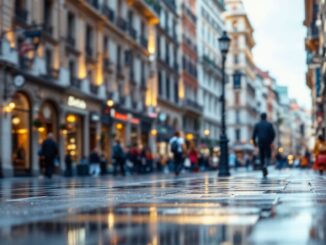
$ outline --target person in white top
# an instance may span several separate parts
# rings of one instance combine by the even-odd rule
[[[181,170],[182,170],[183,162],[184,143],[184,139],[181,137],[179,132],[176,132],[174,136],[171,139],[169,143],[170,147],[170,150],[173,155],[174,165],[176,177],[177,176],[179,175]]]

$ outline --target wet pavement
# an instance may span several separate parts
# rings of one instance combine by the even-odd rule
[[[26,245],[35,244],[57,245],[116,244],[134,245],[143,244],[149,245],[200,244],[326,244],[326,178],[309,171],[285,170],[283,171],[272,171],[268,179],[262,179],[260,172],[238,172],[227,178],[217,178],[215,172],[183,175],[178,177],[170,175],[160,175],[118,178],[107,177],[99,178],[79,178],[67,179],[58,177],[52,180],[35,178],[31,179],[0,179],[0,244]]]

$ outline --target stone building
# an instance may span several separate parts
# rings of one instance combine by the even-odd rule
[[[219,49],[218,48],[218,38],[221,36],[224,29],[224,22],[222,14],[224,10],[224,1],[216,0],[212,1],[208,0],[199,0],[197,6],[197,31],[198,57],[198,70],[199,92],[199,101],[203,108],[203,112],[201,125],[200,136],[201,140],[209,146],[213,146],[217,144],[220,136],[221,118],[221,106],[220,99],[222,88],[222,72],[221,68],[222,64],[222,57]]]
[[[225,20],[226,28],[232,40],[230,50],[228,56],[226,65],[229,76],[229,82],[227,86],[227,107],[228,135],[230,146],[238,155],[240,160],[245,153],[251,154],[254,149],[251,140],[254,124],[257,122],[258,116],[256,101],[256,94],[255,83],[256,79],[255,68],[252,52],[255,42],[253,36],[253,28],[245,10],[243,2],[240,0],[225,0],[226,7]],[[233,79],[235,74],[241,74],[237,79]]]
[[[36,175],[40,173],[39,149],[41,143],[49,132],[53,133],[60,149],[60,169],[64,171],[64,156],[69,153],[77,164],[95,148],[101,149],[109,160],[113,134],[120,138],[124,145],[135,143],[148,144],[151,139],[150,131],[153,123],[148,109],[156,105],[156,88],[155,63],[151,59],[155,54],[155,26],[159,21],[159,7],[155,1],[131,0],[81,0],[43,1],[21,0],[9,1],[1,0],[0,26],[1,38],[0,61],[0,100],[1,104],[0,125],[0,156],[1,168],[3,176],[22,175]]]

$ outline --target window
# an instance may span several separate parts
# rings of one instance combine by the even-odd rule
[[[241,130],[240,129],[236,129],[235,133],[236,135],[236,141],[239,141],[237,142],[241,141]]]
[[[43,17],[44,23],[44,27],[45,31],[50,32],[52,31],[51,21],[52,13],[51,14],[52,1],[50,0],[45,0],[44,3],[44,8],[43,12],[44,16],[43,15],[44,19]]]
[[[46,66],[46,70],[47,74],[50,74],[52,69],[52,51],[49,49],[48,48],[45,52],[45,58]]]
[[[174,86],[174,101],[175,103],[179,103],[179,95],[178,94],[179,90],[178,81],[175,81]]]
[[[93,40],[93,31],[91,27],[92,26],[87,25],[86,28],[86,53],[88,56],[92,56],[93,52],[92,48],[93,44],[92,46]]]
[[[121,46],[118,45],[117,50],[117,63],[118,69],[121,68],[121,64],[122,66],[121,61],[121,55],[122,49],[121,51]]]
[[[159,95],[162,96],[163,96],[163,87],[162,78],[162,74],[159,70],[158,75],[158,85]]]
[[[235,105],[238,105],[236,106],[240,105],[240,95],[239,91],[235,91]]]
[[[167,94],[166,92],[167,99],[170,99],[170,79],[168,75],[167,74],[166,81],[166,86],[167,92],[166,90]]]
[[[75,34],[75,18],[73,13],[69,12],[68,13],[68,18],[67,16],[68,21],[67,34],[68,38],[74,38]]]
[[[105,54],[103,55],[107,55],[107,54],[109,47],[109,40],[108,36],[105,36],[103,42],[103,50]]]
[[[238,55],[234,55],[234,64],[239,64],[239,56]]]
[[[239,110],[235,111],[236,116],[235,114],[236,118],[236,123],[239,124],[240,122],[240,112],[238,111]]]
[[[72,59],[70,62],[69,60],[69,67],[70,77],[70,81],[72,81],[75,77],[75,63]]]

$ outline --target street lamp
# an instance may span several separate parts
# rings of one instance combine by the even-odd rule
[[[221,109],[222,122],[222,126],[220,138],[220,151],[221,153],[219,167],[219,176],[223,177],[226,176],[230,176],[228,160],[228,141],[226,133],[226,115],[225,102],[225,85],[226,81],[225,76],[225,67],[226,57],[230,47],[231,39],[228,37],[227,32],[224,31],[222,36],[218,40],[219,46],[222,56],[222,91],[221,100],[222,104]]]

